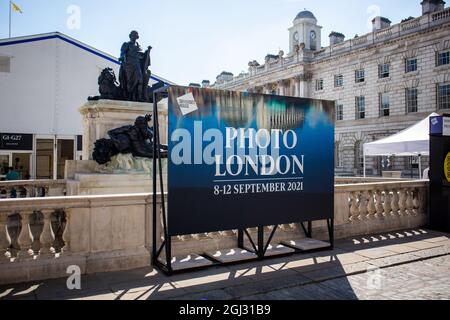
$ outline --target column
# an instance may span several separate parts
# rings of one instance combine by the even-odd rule
[[[280,96],[284,96],[285,94],[285,85],[283,80],[277,82],[278,88],[279,88],[278,93]]]

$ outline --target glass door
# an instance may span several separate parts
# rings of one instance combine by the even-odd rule
[[[50,139],[36,139],[36,179],[53,179],[53,170],[54,140]]]
[[[75,144],[73,139],[58,139],[57,142],[57,179],[64,179],[65,169],[65,164],[66,160],[74,160],[75,158]]]
[[[0,154],[0,181],[2,181],[6,179],[6,174],[8,170],[8,168],[12,166],[11,159],[11,154],[10,154],[2,153],[4,154]]]

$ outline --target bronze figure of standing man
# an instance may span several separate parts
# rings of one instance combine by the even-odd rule
[[[132,31],[130,34],[130,41],[123,44],[121,50],[119,61],[121,62],[120,74],[119,77],[123,94],[128,101],[133,101],[148,102],[149,100],[148,86],[151,75],[151,73],[148,69],[151,64],[150,54],[152,47],[149,46],[147,51],[143,52],[137,40],[139,39],[139,35],[137,31]]]

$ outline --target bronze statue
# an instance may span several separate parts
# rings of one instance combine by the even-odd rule
[[[130,41],[123,44],[121,48],[121,52],[119,60],[121,64],[119,72],[119,83],[117,80],[113,70],[110,67],[103,70],[98,80],[100,96],[90,97],[87,100],[98,100],[102,99],[121,100],[139,102],[153,102],[153,91],[165,85],[160,82],[149,88],[149,84],[151,77],[151,72],[149,69],[151,62],[150,53],[153,47],[149,46],[147,50],[143,52],[138,42],[139,36],[137,31],[130,32]]]
[[[120,153],[123,154],[127,154],[131,153],[134,157],[153,158],[153,141],[154,137],[153,128],[148,127],[148,124],[152,118],[151,114],[144,117],[138,117],[136,120],[134,125],[130,125],[108,131],[108,134],[111,139],[101,139],[96,142],[93,154],[93,158],[97,163],[102,165],[110,162],[112,157]],[[164,145],[160,145],[159,148],[162,156],[166,158],[168,148]]]
[[[139,35],[137,31],[132,31],[129,36],[131,41],[122,44],[121,52],[119,60],[121,64],[120,72],[119,76],[121,87],[126,99],[131,101],[149,102],[148,85],[152,73],[148,69],[151,64],[150,54],[152,47],[148,47],[147,51],[143,52],[137,40],[139,39]]]

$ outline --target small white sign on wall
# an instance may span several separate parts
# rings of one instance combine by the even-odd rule
[[[443,117],[443,136],[450,136],[450,117]]]
[[[198,107],[195,101],[194,97],[192,93],[187,94],[177,98],[178,105],[179,105],[181,112],[184,116],[198,110]]]

